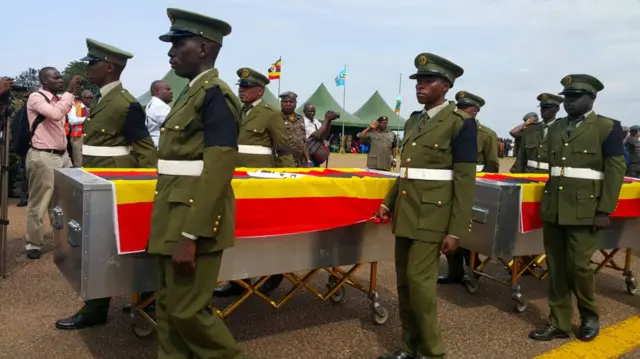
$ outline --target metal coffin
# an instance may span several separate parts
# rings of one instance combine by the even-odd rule
[[[57,246],[54,256],[54,263],[83,300],[130,294],[134,291],[148,291],[154,289],[156,280],[155,261],[147,255],[118,256],[114,234],[114,224],[113,215],[114,197],[111,183],[80,169],[71,168],[55,170],[55,184],[54,197],[52,201],[54,236]]]

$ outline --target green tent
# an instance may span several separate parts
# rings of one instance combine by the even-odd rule
[[[268,104],[277,109],[280,109],[280,103],[278,99],[268,87],[269,86],[265,86],[265,89],[264,94],[262,98],[265,103]]]
[[[389,128],[394,130],[398,127],[403,128],[406,120],[400,116],[400,121],[398,121],[398,115],[384,100],[378,91],[374,91],[376,92],[353,114],[369,124],[371,123],[381,116],[387,116],[389,119]]]
[[[301,104],[297,110],[301,115],[303,111],[304,103],[310,102],[316,106],[316,118],[322,122],[324,119],[324,114],[329,110],[335,111],[341,114],[340,119],[332,121],[333,127],[341,127],[343,122],[345,127],[351,127],[364,128],[370,124],[364,121],[348,112],[343,112],[342,107],[331,95],[325,85],[321,84],[309,98],[305,102]]]
[[[173,95],[173,101],[168,105],[172,106],[173,105],[184,88],[188,83],[188,79],[177,76],[173,70],[171,70],[161,79],[170,85],[172,89]],[[146,105],[151,99],[151,93],[149,89],[148,91],[139,97],[137,99],[142,106],[146,106]]]

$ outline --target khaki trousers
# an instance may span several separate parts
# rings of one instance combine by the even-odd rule
[[[44,229],[43,226],[43,219],[46,213],[51,213],[51,201],[54,190],[54,170],[61,168],[71,168],[72,164],[68,154],[66,152],[61,156],[47,152],[29,149],[26,158],[26,165],[28,174],[29,190],[29,200],[27,208],[26,235],[26,249],[38,249],[43,246]]]
[[[72,155],[72,161],[73,167],[78,167],[76,168],[82,167],[82,152],[83,138],[81,137],[71,137]]]

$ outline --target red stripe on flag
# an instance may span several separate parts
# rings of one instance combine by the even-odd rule
[[[534,230],[542,228],[543,224],[542,220],[540,218],[540,202],[523,202],[521,205],[521,213],[522,225],[521,232],[525,233]]]
[[[612,215],[612,217],[640,217],[640,199],[619,199],[618,202],[617,207],[615,211]]]
[[[123,253],[137,252],[146,250],[150,232],[150,225],[153,202],[139,202],[141,203],[121,204],[117,205],[118,225],[120,241],[120,251]]]

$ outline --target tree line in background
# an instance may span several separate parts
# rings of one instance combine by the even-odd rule
[[[38,76],[39,69],[29,68],[24,70],[18,75],[14,77],[16,83],[31,89],[36,89],[40,87]],[[68,64],[61,73],[65,83],[65,89],[69,82],[74,75],[78,75],[84,78],[86,77],[87,63],[79,61],[73,61]],[[29,93],[14,93],[13,98],[12,107],[15,113],[19,108],[23,106]],[[86,89],[94,93],[94,95],[98,94],[99,90],[95,85],[85,82],[82,87],[80,87],[74,95],[79,96],[82,91]]]

